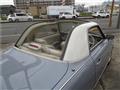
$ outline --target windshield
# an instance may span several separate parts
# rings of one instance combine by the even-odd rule
[[[30,52],[31,52],[38,55],[49,58],[56,59],[60,59],[60,57],[61,57],[64,45],[63,45],[64,43],[63,42],[65,41],[61,40],[60,32],[59,34],[58,24],[56,23],[54,24],[48,24],[41,26],[37,25],[39,26],[31,28],[30,32],[29,30],[25,32],[18,42],[17,45],[20,49]]]
[[[26,16],[26,14],[16,14],[16,16]]]
[[[75,22],[67,21],[67,22],[51,23],[47,24],[46,22],[46,24],[44,23],[43,25],[39,23],[40,24],[36,24],[27,29],[23,34],[19,40],[16,45],[18,48],[26,51],[31,52],[38,55],[49,58],[56,59],[61,59],[61,57],[63,53],[65,46],[65,45],[67,41],[68,34],[70,34],[70,33],[76,26],[80,25],[80,22]]]

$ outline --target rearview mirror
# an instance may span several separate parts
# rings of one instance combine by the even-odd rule
[[[106,35],[106,37],[105,35],[106,39],[110,39],[110,40],[114,39],[114,35]]]

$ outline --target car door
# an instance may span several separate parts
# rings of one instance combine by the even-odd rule
[[[72,14],[70,13],[66,13],[66,17],[68,18],[72,18]]]
[[[61,90],[92,90],[96,82],[94,81],[96,81],[95,76],[95,64],[93,62],[92,58],[89,56],[83,60],[76,63],[72,64],[69,65],[68,73],[66,74],[65,78],[67,78],[69,79],[65,81],[68,81],[62,86]],[[74,74],[72,76],[68,76],[72,73]],[[63,84],[62,82],[61,84]]]
[[[102,12],[100,12],[101,17],[105,17],[105,12],[100,11]]]
[[[23,14],[22,19],[23,21],[27,21],[28,20],[28,16],[25,14]]]
[[[20,21],[22,21],[23,20],[22,15],[23,14],[18,14],[20,13],[16,14],[16,19]]]
[[[108,60],[110,56],[109,55],[109,43],[107,39],[105,39],[105,37],[103,33],[101,32],[99,27],[94,27],[90,29],[89,32],[89,37],[90,45],[91,57],[93,58],[96,68],[96,80],[98,80],[105,69],[106,66],[109,60]]]

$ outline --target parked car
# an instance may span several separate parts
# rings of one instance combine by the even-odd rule
[[[101,18],[99,17],[105,18],[109,18],[110,14],[107,12],[99,11],[97,12],[92,14],[93,17]]]
[[[68,12],[61,12],[59,15],[59,19],[74,19],[78,17],[74,14],[72,14]]]
[[[67,20],[65,21],[49,22],[39,23],[32,25],[28,28],[25,31],[21,36],[17,42],[13,47],[6,51],[1,55],[0,62],[1,71],[0,76],[0,80],[2,81],[2,85],[0,85],[0,87],[4,90],[13,90],[11,89],[18,90],[22,89],[29,90],[52,90],[92,90],[95,86],[106,68],[108,63],[110,62],[111,58],[113,44],[112,43],[112,39],[115,37],[111,35],[104,35],[104,34],[101,30],[98,24],[94,22],[78,21],[71,20]]]
[[[7,20],[10,22],[14,22],[17,21],[15,22],[22,21],[32,21],[33,20],[33,16],[23,13],[16,13],[8,15]]]

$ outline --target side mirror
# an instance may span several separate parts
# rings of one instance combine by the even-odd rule
[[[114,40],[114,35],[106,35],[106,37],[105,35],[106,39],[112,40],[113,38]]]

